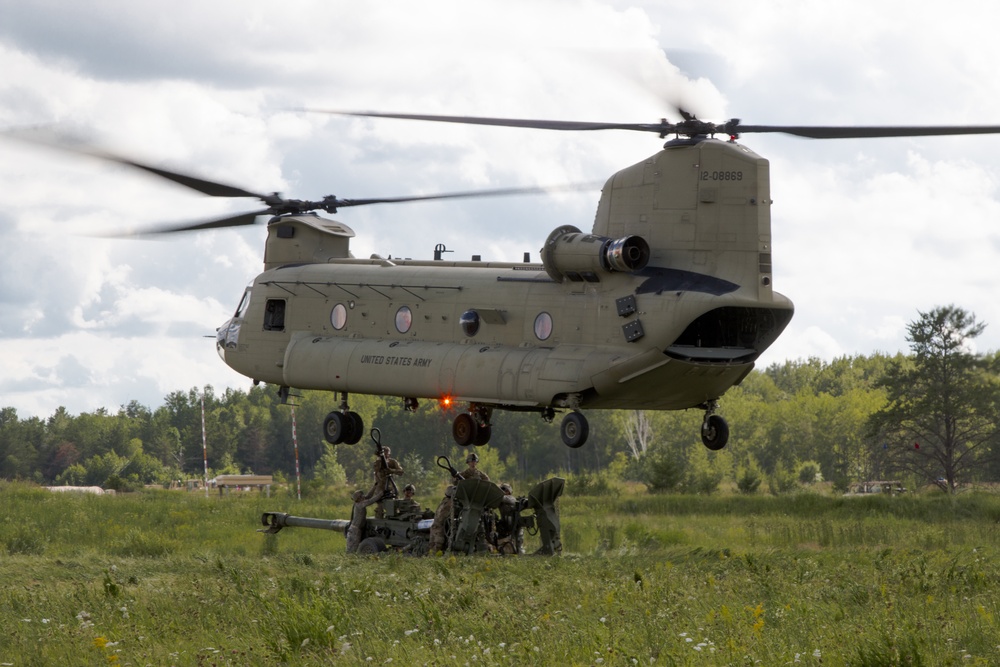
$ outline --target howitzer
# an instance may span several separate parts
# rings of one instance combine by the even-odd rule
[[[422,556],[427,552],[428,536],[432,521],[433,513],[429,510],[414,512],[403,507],[397,509],[395,500],[385,500],[386,518],[367,518],[362,528],[362,539],[358,546],[358,554],[374,554],[386,551],[390,548]],[[262,524],[266,527],[258,531],[273,535],[285,527],[300,527],[329,530],[346,534],[351,524],[351,520],[298,517],[279,512],[265,512],[262,516]]]
[[[494,552],[510,554],[522,553],[521,536],[525,530],[540,537],[542,544],[536,553],[553,555],[561,552],[558,513],[554,504],[564,489],[564,479],[552,478],[535,485],[527,497],[518,498],[506,508],[500,508],[505,495],[495,484],[476,479],[462,480],[455,485],[454,510],[444,527],[448,538],[446,550],[459,553]],[[386,500],[386,518],[368,518],[362,529],[362,538],[358,546],[358,554],[375,554],[392,549],[414,555],[427,555],[434,513],[428,509],[416,512],[406,510],[404,505],[397,508],[395,500]],[[346,534],[351,522],[347,520],[298,517],[279,512],[266,512],[261,516],[264,527],[258,531],[273,535],[286,527],[299,527],[329,530]]]

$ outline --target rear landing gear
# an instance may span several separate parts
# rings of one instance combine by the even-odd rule
[[[726,446],[729,436],[729,428],[725,419],[713,413],[718,407],[717,401],[712,400],[706,406],[706,413],[701,428],[701,435],[703,443],[709,450],[716,451],[720,450]]]
[[[359,414],[349,410],[346,391],[342,396],[342,400],[339,411],[330,412],[324,420],[323,429],[325,439],[331,444],[357,444],[364,432],[364,422]]]
[[[492,428],[490,420],[492,413],[492,408],[472,403],[470,407],[470,412],[457,415],[453,423],[453,437],[458,445],[463,446],[473,445],[478,446],[486,445],[491,438]]]
[[[585,444],[589,434],[589,422],[581,412],[573,411],[566,414],[562,421],[560,429],[563,443],[572,448],[578,448]]]

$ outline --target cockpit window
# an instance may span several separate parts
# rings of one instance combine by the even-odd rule
[[[251,288],[247,287],[245,291],[238,306],[234,315],[235,318],[242,318],[249,304],[250,300],[251,292]]]
[[[285,326],[285,309],[286,301],[283,299],[270,299],[266,300],[263,328],[269,331],[283,331]]]

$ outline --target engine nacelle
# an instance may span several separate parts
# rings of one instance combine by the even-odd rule
[[[542,260],[546,271],[551,278],[559,283],[565,280],[576,281],[599,282],[599,272],[630,272],[640,270],[646,266],[650,257],[649,244],[640,236],[631,236],[615,239],[583,233],[576,226],[566,225],[558,228],[550,234],[541,251]]]

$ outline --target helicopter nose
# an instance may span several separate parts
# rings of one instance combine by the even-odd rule
[[[216,338],[216,350],[223,362],[226,362],[226,345],[228,336],[233,319],[229,319],[217,329]]]

